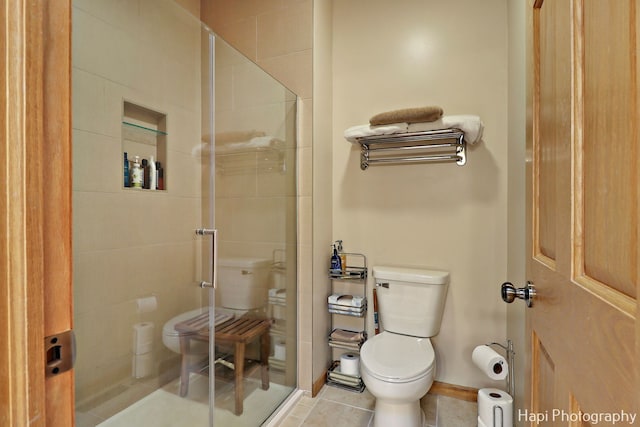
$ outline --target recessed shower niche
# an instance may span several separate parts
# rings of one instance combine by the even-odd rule
[[[123,174],[123,186],[126,188],[148,190],[167,190],[167,172],[168,168],[167,159],[167,115],[163,113],[123,100],[122,130]]]

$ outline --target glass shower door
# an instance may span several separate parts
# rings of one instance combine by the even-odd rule
[[[200,21],[169,0],[140,0],[121,2],[106,0],[73,0],[73,151],[74,319],[77,342],[76,377],[76,426],[83,426],[226,426],[260,426],[296,386],[296,187],[295,96],[202,25]],[[214,269],[213,237],[206,232],[197,235],[196,229],[218,229],[217,265]],[[219,281],[215,293],[207,284],[214,282],[214,273]],[[254,335],[241,337],[243,324]]]
[[[294,94],[216,35],[212,55],[215,73],[213,96],[215,109],[211,123],[215,123],[215,131],[212,138],[215,176],[215,221],[218,234],[217,281],[215,308],[218,324],[215,331],[212,366],[215,391],[215,420],[217,426],[257,426],[262,424],[297,386],[297,297],[296,254],[297,245],[296,128],[297,99]]]
[[[213,131],[209,106],[213,103],[207,32],[198,20],[169,0],[145,1],[73,0],[73,224],[74,244],[74,320],[77,340],[76,383],[77,426],[113,426],[210,425],[210,396],[207,376],[193,375],[188,396],[180,396],[182,361],[208,366],[209,343],[194,343],[184,358],[178,325],[202,315],[210,315],[210,291],[200,288],[200,281],[211,281],[211,241],[195,234],[197,228],[213,228],[213,159],[202,138]]]

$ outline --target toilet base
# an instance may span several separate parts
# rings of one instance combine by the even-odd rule
[[[373,423],[374,427],[426,427],[426,417],[420,406],[420,401],[404,403],[392,402],[386,402],[380,399],[376,399]]]

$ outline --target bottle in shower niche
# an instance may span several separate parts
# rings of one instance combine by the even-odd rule
[[[127,152],[124,152],[124,166],[123,164],[124,172],[124,187],[130,187],[130,173],[128,156]]]
[[[157,172],[157,189],[160,190],[164,190],[164,170],[161,164],[161,162],[156,162]]]
[[[143,172],[143,177],[142,188],[144,189],[148,189],[149,187],[149,169],[148,160],[143,158],[141,164]]]
[[[131,169],[130,174],[131,172],[131,187],[136,188],[142,188],[143,180],[143,170],[140,161],[139,156],[135,156]]]
[[[148,188],[151,190],[156,190],[157,188],[157,176],[156,163],[152,154],[149,159],[149,167],[148,165],[149,173],[149,177]]]

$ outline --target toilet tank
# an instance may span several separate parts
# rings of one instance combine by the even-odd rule
[[[376,287],[380,321],[385,331],[411,336],[424,337],[431,337],[437,335],[440,329],[449,280],[449,273],[444,271],[380,266],[372,269]]]
[[[269,285],[269,276],[271,263],[271,259],[253,258],[238,258],[219,258],[217,265],[218,270],[217,275],[218,280],[217,295],[217,305],[226,308],[242,310],[247,310],[260,308],[266,305]]]

